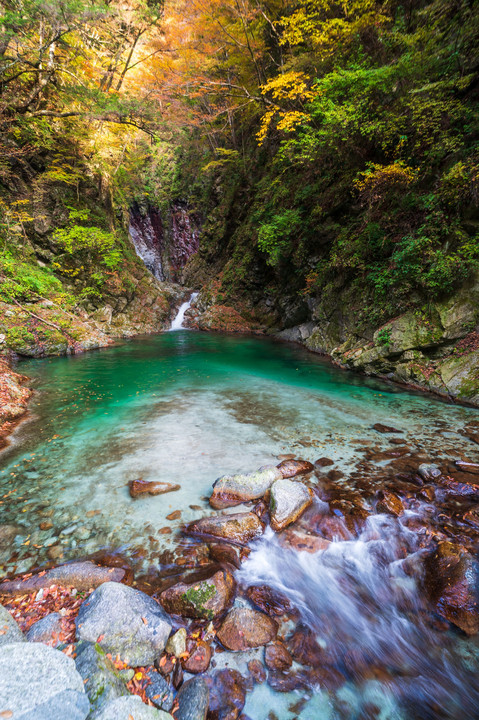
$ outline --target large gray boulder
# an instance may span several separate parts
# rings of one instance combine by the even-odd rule
[[[175,716],[177,720],[205,720],[207,714],[209,702],[209,689],[205,680],[200,677],[194,677],[183,684],[178,693],[177,697],[178,709]]]
[[[95,718],[101,709],[113,700],[129,694],[125,684],[112,662],[98,644],[94,645],[89,643],[79,643],[77,647],[76,667],[84,682],[84,687],[91,704],[91,719]]]
[[[33,624],[27,632],[26,637],[29,642],[41,642],[55,647],[61,643],[60,636],[62,629],[62,619],[60,614],[56,612],[47,615]]]
[[[174,720],[170,714],[163,711],[144,704],[138,696],[129,695],[131,696],[116,699],[106,705],[95,720]]]
[[[14,720],[80,720],[85,720],[90,711],[90,704],[84,690],[83,681],[76,669],[74,661],[61,652],[40,643],[19,642],[0,646],[0,716]]]
[[[283,477],[281,470],[273,466],[268,466],[251,473],[228,476],[221,477],[215,481],[212,494],[209,501],[211,506],[216,509],[221,509],[241,504],[242,503],[262,498],[267,491],[275,481]]]
[[[138,590],[122,584],[108,582],[96,589],[82,605],[76,621],[77,637],[81,640],[99,644],[105,652],[110,652],[114,657],[118,656],[130,666],[142,666],[151,665],[164,649],[171,631],[171,625],[161,606],[153,599]]]
[[[25,640],[25,637],[12,616],[7,609],[0,605],[0,645],[9,644],[15,642],[21,642]]]

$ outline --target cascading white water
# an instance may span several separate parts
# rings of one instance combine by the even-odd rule
[[[180,306],[179,310],[170,327],[170,331],[174,331],[178,330],[183,329],[184,318],[186,311],[190,308],[193,301],[195,300],[199,293],[197,292],[193,292],[188,301],[187,301]]]

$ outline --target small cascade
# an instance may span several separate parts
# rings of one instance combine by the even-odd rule
[[[171,324],[170,331],[174,331],[179,330],[184,328],[183,324],[186,311],[190,308],[193,302],[197,297],[199,293],[197,292],[193,292],[188,301],[184,302],[180,307],[176,316]]]

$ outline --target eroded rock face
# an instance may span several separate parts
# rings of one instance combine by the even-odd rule
[[[263,613],[246,608],[234,608],[227,616],[217,634],[218,640],[228,649],[234,651],[244,651],[250,648],[260,647],[272,641],[276,636],[278,627],[276,622]]]
[[[442,541],[434,552],[425,559],[425,583],[427,594],[439,614],[469,635],[479,633],[479,563],[473,556],[466,552],[459,545],[446,541]]]
[[[281,470],[276,467],[265,467],[255,472],[247,474],[229,475],[219,478],[214,484],[212,496],[210,498],[210,505],[216,509],[221,509],[237,505],[252,500],[261,499],[275,481],[283,477]]]
[[[179,583],[162,592],[160,596],[160,601],[164,609],[169,613],[184,616],[182,617],[212,619],[223,613],[234,597],[235,587],[235,582],[232,575],[226,570],[220,570],[207,579],[191,583]]]
[[[136,498],[145,495],[150,495],[155,496],[179,490],[181,486],[177,484],[155,481],[145,481],[141,479],[133,480],[128,483],[129,490],[131,498]]]
[[[209,538],[213,537],[239,545],[246,545],[252,540],[261,536],[264,531],[264,527],[258,516],[254,513],[239,513],[227,515],[205,518],[192,522],[185,528],[185,532],[190,535]]]
[[[117,583],[108,582],[102,585],[82,604],[76,621],[77,637],[88,642],[98,643],[105,652],[110,652],[115,658],[118,653],[121,659],[133,667],[153,664],[154,660],[160,655],[165,646],[171,631],[171,626],[161,607],[156,601],[145,594],[133,588]]]
[[[281,472],[283,478],[290,478],[294,477],[298,475],[306,474],[314,470],[314,465],[308,461],[292,459],[286,459],[281,462],[277,467]]]
[[[104,583],[111,582],[118,583],[125,578],[126,571],[122,568],[112,568],[98,566],[89,561],[71,563],[47,570],[44,574],[38,574],[24,580],[20,579],[5,582],[0,585],[0,593],[7,595],[20,595],[48,587],[54,584],[66,587],[71,586],[79,590],[88,590],[99,586]]]
[[[246,688],[245,680],[237,670],[225,669],[217,672],[211,677],[205,678],[210,693],[209,700],[209,713],[215,718],[219,720],[236,720],[239,716],[244,706],[246,698]]]
[[[298,519],[305,509],[311,505],[313,496],[312,490],[308,488],[302,483],[284,479],[275,482],[271,488],[270,504],[271,524],[274,530],[279,531]]]
[[[85,720],[90,711],[90,704],[85,692],[82,678],[76,669],[74,661],[63,653],[40,643],[17,642],[0,646],[0,717],[5,718],[33,720]]]

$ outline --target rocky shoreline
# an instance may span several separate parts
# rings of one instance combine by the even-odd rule
[[[322,456],[313,464],[291,455],[280,457],[279,464],[239,475],[224,476],[215,481],[209,504],[221,514],[201,518],[183,527],[183,556],[195,560],[187,566],[179,557],[175,566],[167,565],[145,581],[122,568],[81,561],[21,576],[0,584],[0,717],[47,719],[58,717],[109,720],[202,720],[215,718],[248,720],[242,712],[248,693],[264,682],[277,693],[300,690],[298,712],[317,686],[333,695],[346,681],[363,681],[374,674],[378,659],[359,653],[353,637],[344,645],[335,645],[336,627],[325,645],[305,622],[298,607],[272,584],[254,584],[242,570],[259,542],[273,532],[284,556],[324,558],[343,542],[377,543],[385,526],[400,539],[396,548],[388,535],[384,546],[405,579],[412,578],[420,591],[415,621],[439,641],[452,628],[470,638],[479,633],[478,561],[479,523],[476,510],[479,497],[479,465],[466,458],[435,464],[405,451],[395,429],[378,425],[377,432],[389,439],[391,450],[367,449],[363,464],[346,485],[330,459]],[[385,668],[402,664],[393,644],[383,659]],[[371,461],[380,459],[383,463],[374,475]],[[393,672],[388,681],[393,684],[402,679]],[[351,717],[343,705],[338,717]],[[369,601],[363,598],[365,612]]]

